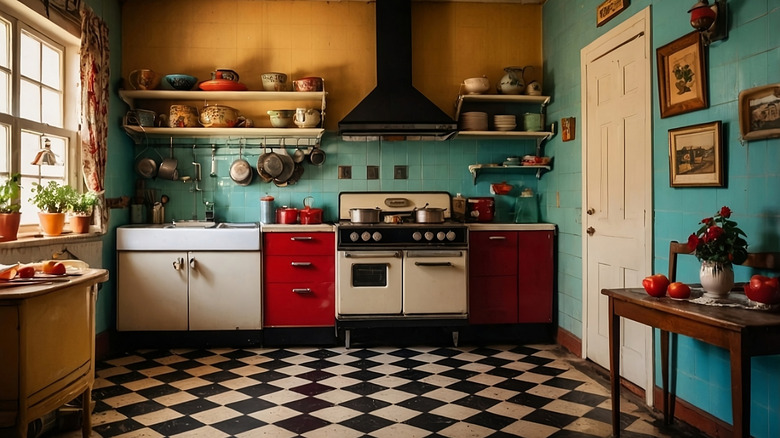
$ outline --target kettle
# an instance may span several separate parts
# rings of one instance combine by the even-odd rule
[[[534,195],[533,190],[529,188],[525,188],[517,199],[516,202],[515,223],[535,223],[539,221],[539,209],[536,196]]]

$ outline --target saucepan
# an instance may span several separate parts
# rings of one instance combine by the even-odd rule
[[[373,208],[352,208],[349,210],[350,216],[351,223],[368,224],[379,223],[379,218],[381,210],[377,207]]]
[[[177,168],[178,164],[178,160],[174,157],[172,141],[171,139],[170,153],[170,157],[163,159],[158,170],[158,176],[161,178],[171,180],[178,180],[179,176],[178,170]]]
[[[427,207],[427,204],[421,208],[414,210],[415,217],[416,223],[443,223],[445,219],[444,218],[444,214],[445,208],[441,208]]]

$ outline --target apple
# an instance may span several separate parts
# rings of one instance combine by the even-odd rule
[[[690,297],[691,291],[690,287],[686,284],[681,282],[672,282],[668,287],[667,291],[670,297],[678,299],[685,299]]]
[[[66,269],[65,265],[60,262],[54,260],[50,260],[43,263],[43,272],[46,274],[59,275],[63,275],[66,273]]]
[[[35,267],[31,265],[26,265],[28,266],[23,266],[18,269],[17,275],[21,278],[30,278],[34,276],[35,274]]]
[[[662,297],[666,295],[667,289],[670,283],[669,279],[665,275],[661,274],[654,274],[643,279],[642,284],[646,291],[650,296],[657,297]]]

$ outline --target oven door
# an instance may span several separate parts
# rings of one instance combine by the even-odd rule
[[[402,308],[402,260],[400,251],[375,250],[338,251],[337,268],[337,291],[336,310],[338,315],[400,315]]]
[[[404,254],[403,301],[403,311],[405,315],[439,314],[458,315],[466,316],[468,299],[467,288],[468,281],[467,272],[467,250],[406,250]]]

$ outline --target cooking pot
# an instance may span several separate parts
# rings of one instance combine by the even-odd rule
[[[351,222],[353,223],[366,224],[379,223],[379,218],[381,210],[377,207],[373,208],[352,208],[349,210]]]
[[[298,220],[299,210],[294,207],[283,206],[276,209],[276,224],[296,224]]]
[[[472,221],[483,222],[489,222],[493,220],[495,211],[495,202],[493,197],[475,197],[467,199],[468,219]]]
[[[415,219],[417,223],[444,223],[444,211],[447,210],[443,208],[423,207],[414,211],[415,215]]]
[[[321,224],[322,220],[323,210],[320,208],[312,208],[311,206],[314,198],[311,195],[303,199],[304,208],[300,212],[300,224]]]

